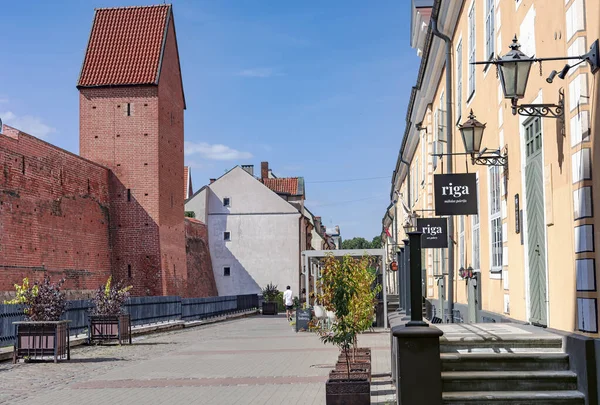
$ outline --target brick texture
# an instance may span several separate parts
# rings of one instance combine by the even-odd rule
[[[213,272],[212,265],[208,243],[208,235],[207,226],[202,222],[192,219],[186,219],[185,223],[186,237],[187,277],[188,296],[193,297],[217,296],[218,294]]]
[[[107,279],[111,271],[109,237],[109,198],[108,181],[109,171],[105,168],[23,133],[4,128],[13,136],[0,135],[0,166],[2,170],[0,177],[0,291],[9,291],[26,276],[35,281],[42,279],[44,272],[48,272],[54,280],[65,276],[67,288],[84,293],[96,288]]]

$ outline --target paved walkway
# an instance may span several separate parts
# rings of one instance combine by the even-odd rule
[[[73,349],[71,362],[51,363],[0,363],[0,404],[165,404],[325,404],[325,380],[338,355],[338,348],[323,345],[314,333],[295,333],[283,317],[254,316],[203,327],[169,332],[136,338],[132,346],[105,346]],[[389,345],[389,333],[367,333],[359,338],[360,346],[372,348],[373,373],[372,404],[391,404],[394,398],[393,388],[389,383],[390,362]]]

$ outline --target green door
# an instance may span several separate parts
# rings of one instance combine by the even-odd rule
[[[544,209],[543,174],[542,138],[540,119],[536,118],[525,123],[526,161],[525,175],[526,189],[526,202],[529,278],[529,288],[530,322],[534,324],[547,326],[547,292],[546,287],[547,283],[545,241]]]

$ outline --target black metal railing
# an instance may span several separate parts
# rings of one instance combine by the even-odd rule
[[[206,319],[217,316],[258,308],[259,304],[259,296],[255,294],[244,295],[197,298],[183,298],[176,296],[130,297],[124,307],[126,313],[130,314],[132,326],[138,326],[182,320],[186,321]],[[13,344],[15,337],[15,327],[12,323],[25,320],[22,305],[0,304],[0,347]],[[71,334],[76,335],[86,333],[88,326],[88,318],[93,306],[92,300],[73,300],[67,302],[67,310],[61,319],[71,320],[70,326]]]

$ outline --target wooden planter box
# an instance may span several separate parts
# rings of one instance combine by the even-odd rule
[[[88,344],[96,341],[100,342],[112,340],[118,340],[119,344],[125,342],[132,343],[130,314],[120,314],[118,315],[92,315],[89,317],[88,338]]]
[[[275,302],[263,302],[262,305],[262,314],[265,315],[277,315],[278,313],[277,303]]]
[[[60,358],[70,360],[69,333],[69,320],[63,320],[61,321],[24,321],[14,322],[16,339],[15,340],[13,355],[13,363],[17,363],[18,359],[39,360],[44,360],[51,356],[56,364]]]
[[[330,371],[329,378],[326,384],[326,405],[370,405],[370,383],[365,373],[351,373],[349,378],[347,372],[342,372]]]

